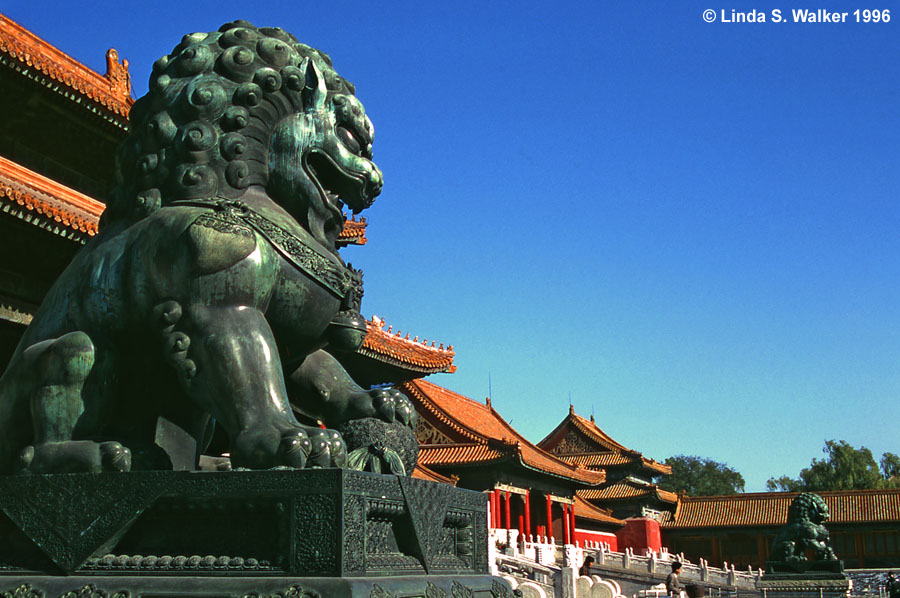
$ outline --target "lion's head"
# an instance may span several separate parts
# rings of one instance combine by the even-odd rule
[[[236,198],[253,185],[264,187],[268,195],[308,229],[319,242],[332,250],[343,223],[343,206],[358,212],[369,206],[382,188],[382,174],[372,161],[373,128],[351,84],[336,74],[327,55],[298,41],[294,36],[278,28],[257,28],[242,20],[223,25],[218,32],[187,34],[171,53],[154,63],[149,93],[136,102],[131,112],[130,133],[117,152],[117,185],[100,226],[135,222],[173,201],[189,199]]]
[[[822,497],[813,493],[801,493],[791,504],[788,511],[788,523],[803,522],[809,522],[816,525],[820,525],[829,519],[830,513],[827,505]]]

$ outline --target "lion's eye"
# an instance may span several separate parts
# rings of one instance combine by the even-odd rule
[[[355,154],[360,155],[362,150],[361,144],[352,131],[341,125],[335,126],[335,132],[338,138],[347,148],[350,151]]]

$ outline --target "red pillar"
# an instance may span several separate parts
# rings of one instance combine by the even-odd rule
[[[502,509],[501,496],[499,490],[495,490],[494,495],[495,511],[496,515],[494,520],[494,524],[495,528],[502,528]]]
[[[525,500],[525,534],[529,537],[531,534],[531,530],[530,507],[530,491],[526,489]]]
[[[546,522],[547,520],[546,535],[548,539],[552,534],[552,502],[551,497],[548,493],[546,496]]]
[[[571,528],[570,537],[571,543],[575,543],[576,540],[575,535],[575,522],[574,503],[570,507],[570,522]]]
[[[502,520],[501,499],[499,490],[494,489],[494,496],[495,510],[496,516],[495,515],[494,525],[496,529],[502,527]]]
[[[500,496],[500,490],[495,488],[492,493],[492,498],[494,510],[493,525],[494,528],[501,528],[501,519]]]
[[[505,522],[505,529],[511,529],[510,514],[510,495],[508,489],[505,494],[505,519],[504,524]]]
[[[562,522],[563,536],[563,540],[564,544],[570,544],[570,531],[569,514],[568,505],[565,503],[562,504],[563,512]]]
[[[520,537],[524,536],[525,530],[524,496],[518,494],[520,505],[520,511],[517,517],[518,529]]]

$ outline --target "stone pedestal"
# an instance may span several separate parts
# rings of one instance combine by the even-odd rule
[[[766,562],[767,573],[757,582],[757,587],[763,594],[765,598],[845,598],[849,596],[852,585],[850,580],[843,572],[843,565],[841,561],[814,561],[788,564],[789,563]]]
[[[129,598],[133,597],[262,598],[363,597],[370,598],[467,596],[485,598],[513,596],[507,583],[489,575],[486,547],[486,495],[412,478],[333,469],[301,471],[181,472],[29,475],[0,477],[0,593],[23,598]]]
[[[767,575],[759,580],[757,587],[763,594],[765,598],[844,598],[850,595],[851,584],[849,579],[845,577],[832,579],[799,579],[795,576],[781,576]]]
[[[393,576],[374,578],[300,578],[236,576],[218,577],[195,574],[173,576],[161,575],[132,574],[109,576],[56,576],[0,577],[0,596],[12,598],[458,598],[513,598],[514,594],[507,581],[484,576]]]

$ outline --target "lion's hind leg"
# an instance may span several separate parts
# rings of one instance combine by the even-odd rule
[[[32,381],[29,398],[33,431],[32,443],[20,451],[16,468],[21,471],[47,473],[102,471],[126,471],[130,469],[130,451],[117,442],[96,442],[88,440],[73,440],[75,428],[84,410],[83,391],[84,383],[94,364],[94,346],[89,336],[80,330],[29,346],[22,354],[22,366],[31,371]]]

